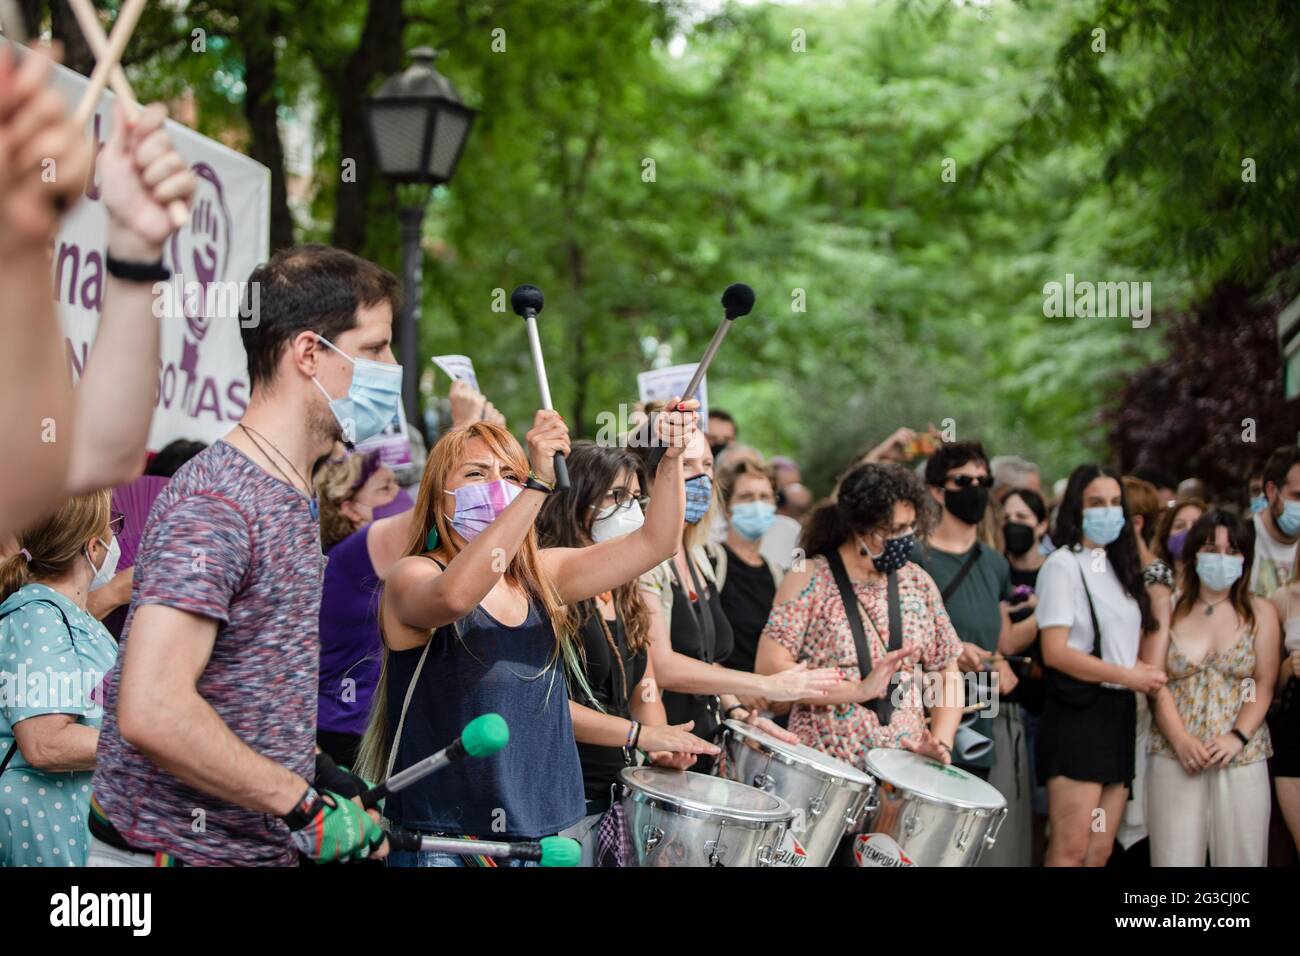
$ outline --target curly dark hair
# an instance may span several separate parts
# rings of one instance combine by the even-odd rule
[[[927,532],[931,511],[926,490],[917,477],[905,467],[895,464],[864,463],[853,468],[841,477],[832,496],[818,503],[809,516],[801,537],[801,546],[806,557],[828,554],[837,548],[852,535],[867,533],[891,523],[895,504],[904,501],[911,503],[916,511],[916,532],[919,538]]]

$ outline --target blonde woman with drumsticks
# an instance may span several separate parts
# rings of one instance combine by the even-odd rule
[[[493,756],[452,766],[389,797],[383,814],[403,828],[431,835],[536,840],[570,828],[585,816],[583,785],[561,660],[575,653],[574,637],[563,630],[563,606],[585,601],[628,582],[673,554],[684,508],[681,454],[696,432],[696,403],[691,401],[657,420],[658,436],[668,449],[656,473],[654,502],[644,526],[629,534],[585,548],[538,548],[535,521],[555,482],[554,457],[570,450],[569,430],[556,411],[538,410],[527,436],[528,455],[508,431],[486,421],[447,432],[429,453],[416,505],[412,539],[386,580],[379,612],[385,659],[358,765],[363,775],[382,780],[446,745],[470,719],[491,711],[502,715],[510,725],[510,746]],[[464,855],[401,852],[388,857],[391,866],[474,866]]]

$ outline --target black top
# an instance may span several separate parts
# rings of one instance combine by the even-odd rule
[[[602,623],[598,606],[593,602],[587,602],[583,610],[587,614],[579,630],[585,657],[585,677],[594,698],[609,715],[632,720],[630,704],[647,669],[647,649],[634,654],[629,651],[624,623],[616,611],[616,620]],[[609,800],[611,784],[617,781],[619,772],[626,764],[623,748],[577,743],[587,800]],[[570,680],[570,699],[589,708],[592,703],[575,681]],[[605,626],[614,640],[626,674],[626,687],[606,635]]]
[[[722,609],[722,602],[699,572],[694,573],[694,587],[703,599],[692,603],[678,580],[674,562],[672,586],[673,600],[670,628],[672,647],[674,651],[707,663],[720,663],[728,660],[733,651],[734,642],[732,629]],[[673,725],[694,721],[693,734],[711,741],[719,725],[718,698],[714,695],[700,695],[665,691],[663,697],[668,722]],[[713,758],[702,755],[690,769],[695,772],[709,773],[714,763]]]
[[[1032,714],[1040,714],[1042,709],[1044,690],[1042,677],[1041,631],[1021,654],[1033,658],[1034,664],[1013,663],[1012,669],[1020,681],[1015,690],[1005,696],[1007,700],[1021,704]],[[1010,567],[1010,575],[1013,588],[1024,585],[1035,589],[1039,570],[1025,571]],[[1023,620],[1032,612],[1021,606],[1012,605],[1010,617],[1013,624]]]
[[[765,561],[755,567],[748,564],[724,544],[727,554],[727,576],[720,595],[723,611],[733,631],[734,648],[727,660],[727,667],[750,672],[754,670],[758,641],[767,621],[775,599],[776,583]]]

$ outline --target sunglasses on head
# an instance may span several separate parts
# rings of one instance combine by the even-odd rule
[[[985,488],[991,488],[993,484],[993,478],[987,475],[978,477],[962,474],[964,475],[950,475],[947,480],[952,482],[960,489],[964,489],[974,484],[978,485]]]

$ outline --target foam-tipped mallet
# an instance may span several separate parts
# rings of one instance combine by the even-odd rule
[[[733,321],[751,312],[755,303],[755,293],[749,285],[742,283],[735,283],[727,287],[720,300],[724,308],[724,317],[699,363],[694,374],[682,395],[682,399],[689,399],[695,395]],[[647,462],[648,472],[652,480],[658,466],[666,451],[663,445],[656,444],[650,451]],[[653,439],[655,434],[652,429],[649,433]]]
[[[490,713],[479,716],[466,725],[459,737],[448,746],[391,776],[384,782],[362,793],[359,798],[362,805],[369,810],[390,794],[399,791],[434,772],[467,757],[486,757],[498,752],[508,744],[509,733],[506,721],[498,714]]]
[[[543,408],[551,411],[553,407],[535,318],[544,308],[544,295],[536,286],[525,284],[517,287],[511,295],[511,305],[516,314],[525,320],[531,354]],[[569,478],[563,453],[557,452],[554,457],[556,488],[565,489],[569,488]]]
[[[570,838],[556,836],[546,837],[536,842],[498,842],[427,836],[398,828],[387,831],[391,849],[451,854],[480,855],[495,858],[519,859],[538,862],[543,867],[577,867],[581,859],[581,844]]]
[[[68,0],[82,33],[96,59],[104,59],[108,52],[108,40],[105,36],[95,11],[88,0]],[[108,75],[108,82],[121,103],[128,122],[134,124],[138,119],[140,111],[137,99],[120,64],[115,63]],[[188,218],[188,210],[184,201],[175,198],[166,206],[173,226],[178,229],[184,226]]]

